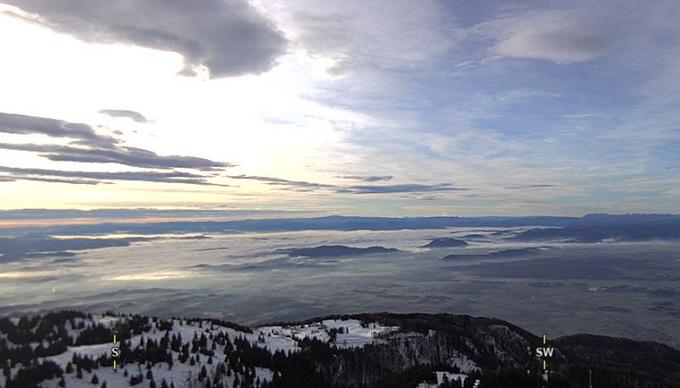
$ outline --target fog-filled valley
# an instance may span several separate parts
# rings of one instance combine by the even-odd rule
[[[4,231],[0,264],[0,315],[61,309],[77,309],[95,312],[110,310],[162,316],[211,317],[251,324],[303,319],[331,314],[387,311],[467,314],[505,319],[536,333],[547,332],[554,336],[584,332],[656,341],[680,347],[680,287],[680,241],[653,239],[634,241],[609,236],[597,242],[581,242],[553,236],[533,240],[525,238],[530,230],[559,231],[567,227],[533,225],[502,227],[492,226],[431,228],[425,221],[422,228],[383,230],[298,230],[290,231],[204,230],[209,228],[199,222],[181,231],[156,233],[157,226],[149,226],[150,233],[133,232],[119,225],[117,234],[108,225],[90,227],[91,234],[74,236],[72,227]]]

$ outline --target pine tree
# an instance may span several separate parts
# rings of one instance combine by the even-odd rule
[[[96,384],[95,385],[99,383],[99,380],[97,374],[95,374],[97,373],[93,374],[91,381],[92,384]]]

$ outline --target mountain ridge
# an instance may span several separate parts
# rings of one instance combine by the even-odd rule
[[[40,386],[87,386],[91,380],[115,382],[123,387],[144,381],[153,386],[180,386],[188,381],[195,387],[230,386],[249,387],[443,387],[456,386],[471,387],[479,380],[479,387],[542,387],[548,377],[551,387],[586,387],[588,374],[592,372],[594,385],[600,387],[678,387],[680,379],[680,350],[654,342],[643,342],[622,338],[582,334],[550,338],[545,345],[540,337],[505,320],[464,315],[415,313],[405,314],[387,313],[337,314],[294,322],[285,322],[249,327],[216,319],[194,318],[160,318],[112,313],[99,316],[77,311],[62,311],[47,314],[0,319],[0,362],[4,363],[5,384],[8,388]],[[122,354],[117,363],[126,375],[112,373],[109,348],[113,333],[119,336]],[[546,359],[546,372],[533,350],[540,346],[555,348],[553,357]],[[46,344],[32,349],[22,346],[39,338]],[[442,375],[460,380],[454,384],[439,380]],[[145,377],[141,369],[144,364],[147,371]]]

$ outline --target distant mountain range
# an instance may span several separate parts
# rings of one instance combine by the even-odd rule
[[[620,233],[631,238],[638,236],[664,236],[670,238],[680,238],[680,215],[662,214],[635,214],[621,215],[592,214],[581,217],[537,216],[521,217],[371,217],[335,216],[300,218],[283,218],[247,219],[228,221],[185,221],[142,223],[127,223],[123,222],[79,225],[62,225],[42,227],[17,227],[0,229],[0,235],[9,235],[29,231],[33,233],[48,234],[82,235],[112,233],[156,234],[161,233],[222,232],[291,231],[316,230],[339,230],[344,231],[367,230],[434,229],[452,227],[539,227],[570,228],[570,230],[592,230],[598,228],[605,230],[602,237]],[[17,219],[16,214],[12,213],[11,219]],[[642,228],[649,230],[645,233],[640,232]],[[0,221],[4,217],[0,211]]]
[[[521,227],[529,229],[505,236],[508,241],[532,242],[555,241],[577,243],[592,243],[606,241],[643,241],[680,239],[680,216],[663,214],[640,214],[618,215],[594,214],[581,217],[411,217],[398,218],[378,217],[354,217],[336,216],[305,218],[250,219],[230,221],[189,221],[138,223],[111,223],[76,225],[58,225],[46,227],[24,227],[0,228],[0,262],[45,255],[58,256],[69,256],[75,250],[128,245],[132,242],[158,237],[153,235],[194,233],[199,235],[190,238],[203,238],[200,234],[324,230],[352,231],[369,230],[373,231],[410,229],[415,230],[457,227],[479,228],[488,227]],[[464,238],[443,237],[432,240],[425,248],[464,247],[467,243]],[[311,251],[296,252],[301,256],[323,253],[334,255],[330,247]],[[95,241],[81,237],[106,235],[107,234],[132,234],[138,237],[102,237]],[[343,249],[343,252],[359,254],[363,251]],[[467,237],[473,239],[483,235],[474,232]],[[63,236],[57,239],[54,235]]]

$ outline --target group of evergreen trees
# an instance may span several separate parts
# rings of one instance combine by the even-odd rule
[[[172,333],[173,320],[151,319],[137,315],[117,316],[121,319],[111,327],[95,322],[90,315],[77,312],[67,311],[42,316],[22,317],[16,325],[8,319],[0,319],[0,330],[7,339],[0,337],[0,354],[4,363],[7,387],[31,387],[46,379],[59,378],[59,386],[65,386],[64,373],[84,380],[84,372],[91,376],[88,381],[94,385],[104,385],[95,372],[100,367],[111,367],[113,360],[108,354],[96,358],[75,353],[62,372],[59,366],[51,362],[35,363],[36,358],[63,353],[67,347],[110,342],[115,332],[120,340],[121,357],[117,360],[130,386],[147,383],[150,388],[173,388],[174,384],[163,379],[156,382],[151,367],[163,362],[172,370],[175,361],[197,367],[197,380],[205,387],[240,388],[327,387],[335,386],[352,387],[375,386],[412,387],[421,381],[432,380],[434,365],[424,364],[401,368],[398,360],[389,360],[391,350],[388,345],[370,345],[356,349],[342,349],[316,339],[299,340],[300,352],[270,351],[252,343],[242,335],[231,338],[227,333],[216,330],[216,326],[229,327],[242,332],[253,332],[249,328],[222,321],[209,321],[191,320],[186,322],[202,329],[190,339],[183,339],[180,333]],[[274,371],[271,381],[264,381],[257,377],[256,368],[265,368]],[[156,339],[144,335],[153,331],[165,331],[164,335]],[[327,333],[333,338],[347,330],[331,329]],[[14,376],[8,371],[18,363],[24,365]],[[141,334],[141,339],[133,346],[130,338]],[[138,365],[137,370],[131,373],[127,370],[133,365]],[[39,342],[40,346],[33,348],[29,345],[33,342]],[[218,350],[224,356],[217,359]],[[142,365],[146,366],[146,373],[142,373]]]
[[[435,371],[461,372],[451,365],[451,359],[463,352],[474,355],[481,369],[469,373],[463,387],[470,388],[479,379],[479,388],[527,387],[536,388],[546,386],[539,365],[526,354],[526,348],[515,343],[504,344],[506,332],[512,330],[513,335],[529,336],[519,328],[508,326],[501,331],[498,321],[441,315],[371,316],[364,320],[402,328],[400,334],[381,336],[381,341],[356,348],[340,348],[329,342],[306,338],[297,342],[300,352],[271,351],[262,347],[268,342],[263,333],[254,343],[245,336],[251,329],[224,321],[178,320],[151,319],[137,315],[119,315],[109,326],[98,322],[89,315],[72,310],[15,319],[0,318],[0,367],[6,388],[29,388],[39,386],[42,381],[56,379],[59,387],[67,387],[67,380],[81,379],[97,387],[106,387],[100,368],[111,368],[114,360],[107,354],[96,357],[75,353],[63,368],[52,361],[37,361],[46,357],[63,353],[68,347],[111,342],[114,332],[120,341],[121,354],[117,361],[123,375],[130,386],[157,388],[172,388],[184,382],[168,381],[161,376],[154,376],[154,370],[173,370],[179,363],[192,367],[194,386],[205,388],[235,388],[344,387],[348,388],[381,387],[413,388],[421,382],[435,383]],[[586,387],[586,376],[593,371],[593,383],[602,387],[632,387],[663,386],[667,378],[633,370],[623,363],[631,357],[621,353],[615,363],[594,365],[576,360],[561,361],[560,370],[550,374],[550,387]],[[180,330],[174,330],[175,322],[191,325],[195,332],[191,338],[182,338]],[[257,375],[258,367],[273,371],[271,379],[264,380]],[[504,357],[512,356],[513,361],[501,360],[496,356],[499,345],[504,348]],[[334,339],[346,329],[326,329],[327,334]],[[440,387],[460,387],[459,381],[445,381]],[[237,333],[230,336],[222,327],[234,329]],[[569,349],[564,343],[561,349]],[[138,335],[139,341],[131,340]]]

